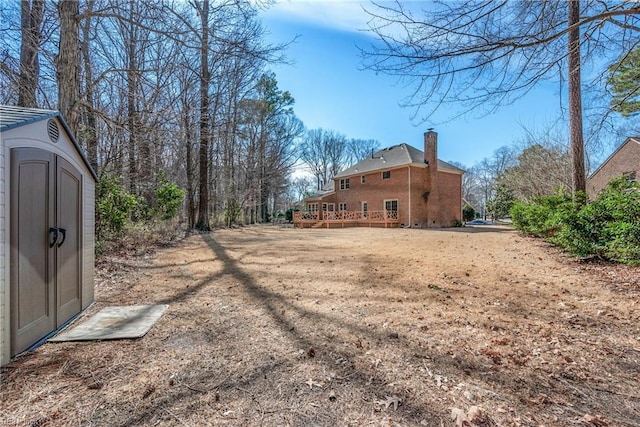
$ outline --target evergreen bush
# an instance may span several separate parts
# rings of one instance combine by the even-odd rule
[[[538,198],[530,203],[517,202],[510,211],[514,225],[519,230],[528,234],[544,238],[550,242],[563,248],[573,254],[581,256],[593,256],[614,261],[632,264],[640,264],[640,189],[637,183],[621,177],[611,181],[592,203],[586,203],[586,194],[577,194],[574,200],[567,195],[560,194]]]

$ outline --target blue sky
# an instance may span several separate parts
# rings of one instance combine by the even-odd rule
[[[280,2],[261,13],[263,23],[270,34],[268,39],[275,44],[298,39],[285,51],[292,65],[279,65],[274,68],[280,89],[290,91],[296,101],[295,112],[308,129],[320,127],[337,131],[350,138],[377,139],[385,147],[405,142],[422,150],[422,135],[426,129],[433,127],[439,133],[439,157],[444,160],[459,162],[468,167],[491,155],[497,148],[524,139],[525,128],[532,130],[543,128],[559,116],[559,87],[551,83],[537,88],[515,104],[503,108],[491,115],[483,117],[471,114],[451,120],[456,112],[441,110],[428,122],[412,121],[413,109],[398,106],[411,92],[411,88],[404,87],[396,78],[361,69],[361,60],[358,46],[366,47],[373,41],[371,33],[364,32],[368,17],[358,1],[286,1]]]

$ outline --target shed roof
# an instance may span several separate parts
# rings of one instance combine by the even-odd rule
[[[426,165],[423,152],[405,143],[402,143],[391,147],[380,150],[371,156],[361,161],[339,173],[333,178],[339,178],[381,170],[385,170],[403,166],[411,165],[425,167]],[[463,174],[463,170],[447,162],[438,159],[438,169]]]
[[[90,164],[84,152],[77,141],[73,133],[59,111],[22,107],[0,105],[0,132],[4,132],[16,128],[52,118],[56,118],[62,125],[69,138],[93,177],[97,182],[98,178],[96,173]]]
[[[32,123],[58,116],[61,114],[58,111],[31,108],[0,105],[0,131],[5,131]]]

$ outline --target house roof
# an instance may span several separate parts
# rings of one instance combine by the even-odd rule
[[[31,108],[0,105],[0,132],[4,132],[9,130],[41,121],[56,118],[61,123],[66,133],[93,177],[97,182],[98,178],[96,173],[93,169],[73,133],[59,111]]]
[[[307,200],[312,199],[319,199],[327,195],[335,192],[335,183],[333,179],[331,179],[328,183],[323,186],[321,190],[319,190],[307,198]]]
[[[589,179],[596,175],[600,169],[601,169],[625,146],[629,143],[634,142],[640,145],[640,137],[628,137],[624,142],[617,147],[607,159],[602,162],[594,172],[590,174]]]
[[[370,157],[366,158],[336,175],[334,178],[341,178],[353,175],[359,175],[380,170],[386,170],[409,165],[420,167],[426,167],[426,164],[423,152],[405,143],[386,148],[375,153]],[[450,172],[462,174],[463,170],[447,162],[438,159],[438,170],[442,170]]]

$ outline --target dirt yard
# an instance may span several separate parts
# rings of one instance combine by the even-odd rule
[[[543,243],[500,228],[439,230],[371,229],[309,230],[269,227],[250,227],[192,236],[173,247],[136,259],[108,259],[99,265],[96,303],[80,321],[104,306],[167,303],[171,307],[146,336],[139,340],[46,344],[1,369],[0,425],[55,426],[219,425],[240,426],[640,426],[640,269],[582,263],[565,257]]]

